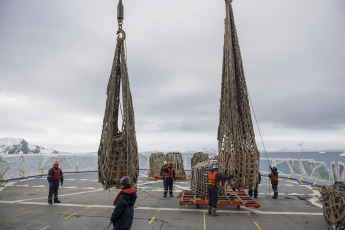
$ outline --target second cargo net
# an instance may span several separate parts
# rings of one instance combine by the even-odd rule
[[[218,150],[219,170],[226,175],[233,175],[234,177],[231,181],[231,187],[241,190],[246,189],[253,189],[258,181],[259,169],[259,152],[256,144],[248,97],[248,93],[246,84],[236,28],[234,21],[234,16],[230,0],[226,0],[225,34],[224,38],[223,63],[220,108],[220,112],[218,132]]]

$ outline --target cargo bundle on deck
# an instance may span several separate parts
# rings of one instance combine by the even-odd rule
[[[150,165],[149,173],[149,177],[160,177],[160,172],[165,160],[165,156],[164,153],[158,152],[160,153],[151,153],[149,160],[149,167]]]
[[[197,164],[204,161],[209,159],[209,158],[208,154],[206,154],[202,152],[197,152],[196,154],[195,152],[191,160],[191,168],[192,168]]]
[[[178,178],[186,178],[186,176],[183,164],[182,155],[181,153],[177,152],[169,152],[171,153],[167,153],[166,157],[166,161],[168,162],[172,162],[173,167],[175,171],[175,176]]]
[[[330,224],[331,226],[330,230],[344,230],[345,228],[345,182],[335,182],[334,185],[330,186],[322,186],[321,192],[322,196],[323,204],[323,212],[326,223]]]
[[[182,157],[181,153],[175,152],[170,152],[165,155],[162,153],[151,153],[150,159],[149,160],[150,162],[149,177],[154,177],[156,178],[161,177],[160,172],[161,169],[164,163],[164,161],[171,162],[174,169],[176,178],[186,178],[185,170],[184,169]]]

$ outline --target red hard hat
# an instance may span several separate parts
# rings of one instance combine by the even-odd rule
[[[59,165],[59,163],[60,162],[56,161],[55,160],[54,165]]]
[[[168,164],[172,164],[171,160],[170,162],[169,160]]]

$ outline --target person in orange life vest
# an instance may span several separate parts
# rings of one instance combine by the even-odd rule
[[[61,187],[63,184],[63,174],[62,170],[57,166],[59,166],[59,162],[57,161],[55,161],[53,167],[48,172],[47,179],[49,183],[49,188],[48,203],[51,204],[52,204],[52,198],[54,193],[54,203],[60,203],[59,199],[58,201],[58,196],[59,182],[61,182]]]
[[[273,169],[270,165],[271,173],[269,176],[270,180],[271,180],[272,188],[274,192],[274,196],[271,198],[276,199],[278,198],[278,172],[276,167],[273,167]]]
[[[162,167],[160,172],[160,176],[162,176],[163,180],[164,183],[165,174],[167,174],[162,170],[168,167],[167,161],[164,161],[164,163]]]
[[[258,186],[261,182],[261,174],[259,171],[259,175],[258,182],[257,181],[256,186],[254,190],[250,189],[248,190],[248,194],[251,198],[253,195],[253,190],[254,192],[254,198],[257,199],[258,197]]]
[[[114,210],[110,219],[110,222],[113,223],[113,230],[130,230],[133,222],[134,212],[134,205],[136,201],[137,197],[136,193],[137,189],[133,187],[131,187],[131,178],[127,176],[121,177],[120,184],[123,189],[119,192],[114,201],[113,204],[115,206]]]
[[[208,174],[207,191],[208,189],[208,198],[209,202],[208,203],[208,215],[217,216],[219,215],[216,212],[218,199],[219,181],[222,180],[228,180],[233,177],[232,175],[228,177],[223,175],[222,174],[218,172],[218,167],[217,165],[213,165],[213,167]]]
[[[173,197],[173,180],[176,181],[175,174],[175,172],[172,166],[172,162],[169,162],[168,165],[168,167],[163,169],[163,172],[165,172],[164,185],[164,197],[167,197],[168,188],[169,190],[170,197]]]

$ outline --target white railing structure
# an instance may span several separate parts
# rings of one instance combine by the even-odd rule
[[[330,162],[330,168],[328,168],[325,162],[320,161],[316,161],[312,159],[289,159],[273,158],[268,159],[268,160],[272,166],[276,166],[278,170],[280,176],[286,177],[292,179],[297,179],[300,181],[311,183],[314,185],[329,185],[334,184],[335,181],[345,181],[345,164],[339,161],[338,162],[338,167],[335,162]],[[267,162],[267,159],[261,158],[261,164]]]
[[[67,155],[57,154],[41,155],[43,154],[27,155],[4,155],[0,156],[0,180],[6,180],[11,179],[24,178],[32,176],[44,175],[48,173],[48,170],[52,167],[54,162],[57,161],[59,162],[59,166],[63,172],[76,172],[93,171],[97,171],[98,164],[97,162],[98,158],[97,154],[93,154],[69,154]]]
[[[98,171],[98,157],[97,153],[88,153],[86,154],[54,154],[44,155],[40,154],[30,155],[0,155],[0,180],[18,179],[33,176],[38,176],[47,174],[48,170],[53,166],[54,161],[59,161],[60,165],[59,165],[63,172],[73,172]],[[316,161],[312,159],[300,159],[272,158],[260,158],[260,170],[263,175],[268,173],[268,164],[278,167],[279,176],[310,183],[314,185],[328,185],[332,184],[336,181],[345,181],[345,164],[339,161],[337,163],[333,162],[330,163],[330,168],[328,168],[325,162],[320,161]],[[149,166],[146,158],[140,156],[140,169],[148,168]],[[184,156],[184,164],[185,170],[190,169],[190,157]]]

